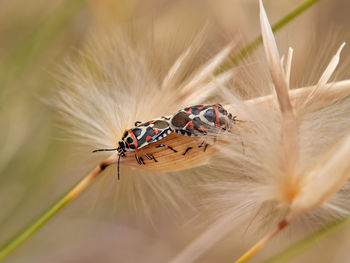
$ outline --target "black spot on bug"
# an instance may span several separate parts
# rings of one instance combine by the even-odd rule
[[[138,137],[137,139],[137,143],[139,147],[142,147],[146,142],[147,135],[148,136],[153,137],[154,135],[153,129],[151,127],[147,127],[146,131],[143,135],[142,137]],[[149,143],[152,142],[152,139],[148,141]]]
[[[141,133],[142,130],[138,128],[134,128],[133,130],[132,128],[132,131],[136,137],[138,137],[142,134]]]
[[[127,137],[128,135],[128,131],[125,131],[123,137]]]
[[[153,128],[149,127],[147,127],[146,132],[144,136],[154,136],[155,134]]]
[[[130,147],[130,149],[135,149],[136,148],[134,144],[132,144],[128,147]]]
[[[127,141],[129,144],[133,143],[133,140],[130,136],[129,138],[128,136]]]
[[[203,105],[200,105],[192,107],[192,114],[195,115],[199,115],[201,111],[202,112],[204,109],[205,111],[205,108],[199,109],[195,107],[200,107]]]
[[[171,121],[171,124],[177,128],[182,128],[192,119],[190,119],[188,114],[184,112],[178,112],[178,113],[174,115]]]
[[[205,112],[204,117],[210,122],[215,123],[216,117],[215,111],[213,109],[209,109]]]
[[[180,133],[183,135],[187,134],[186,133],[186,131],[182,130],[180,130]]]
[[[185,111],[189,111],[191,109],[192,112],[195,108],[201,107],[204,105],[195,105],[190,107],[184,108]]]
[[[192,122],[194,126],[194,129],[197,130],[203,123],[199,117],[194,117]]]

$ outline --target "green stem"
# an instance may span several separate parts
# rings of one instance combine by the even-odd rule
[[[223,65],[221,69],[220,68],[220,72],[230,69],[233,65],[237,65],[240,61],[259,47],[262,43],[262,36],[260,35],[238,52],[238,54],[231,58],[229,62]],[[289,13],[276,23],[272,26],[272,28],[273,32],[277,32],[278,30],[282,28],[290,22],[296,17],[301,14],[314,4],[321,0],[306,0],[300,5]]]
[[[346,226],[350,221],[350,217],[343,219],[329,224],[325,227],[308,236],[292,245],[276,255],[262,262],[265,263],[279,263],[286,262],[296,256],[300,254],[311,247],[316,243],[324,239],[338,230]]]
[[[115,163],[115,157],[112,156],[108,159],[100,164],[78,183],[67,193],[57,201],[42,215],[31,224],[19,233],[6,243],[0,248],[0,261],[39,229],[52,217],[68,203],[79,195],[86,187],[90,185],[97,176],[100,175],[104,168],[111,164]]]

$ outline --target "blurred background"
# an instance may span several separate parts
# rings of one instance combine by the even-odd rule
[[[56,76],[67,58],[74,59],[78,51],[96,31],[114,30],[122,26],[134,36],[136,41],[141,41],[151,33],[159,54],[154,60],[161,62],[162,57],[173,57],[207,24],[207,41],[202,45],[209,50],[217,50],[230,41],[235,41],[238,50],[259,34],[258,0],[153,0],[149,1],[133,0],[30,0],[0,0],[0,227],[0,245],[34,219],[89,171],[98,162],[91,157],[82,158],[75,150],[76,145],[60,138],[65,137],[59,129],[57,122],[57,114],[48,102],[59,83]],[[201,230],[191,227],[190,223],[172,218],[159,209],[155,209],[152,221],[146,219],[114,198],[115,180],[101,176],[88,190],[66,207],[46,225],[4,260],[4,262],[167,262]],[[296,85],[309,84],[320,75],[321,61],[327,61],[342,41],[350,42],[350,2],[346,0],[322,0],[283,29],[277,36],[283,53],[290,44],[295,48],[293,81]],[[346,249],[346,242],[350,242],[345,230],[319,245],[328,249],[314,248],[298,258],[295,262],[310,262],[310,256],[316,262],[344,262],[345,257],[350,255]],[[245,244],[234,238],[234,234],[201,258],[198,262],[230,262],[246,248]],[[264,4],[272,24],[303,2],[299,0],[265,0]],[[345,47],[342,57],[345,66],[350,53],[350,48]],[[270,249],[262,253],[256,262],[274,250]],[[344,68],[345,76],[349,76]]]

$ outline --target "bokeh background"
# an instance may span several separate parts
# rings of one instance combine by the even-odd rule
[[[122,28],[134,36],[135,42],[148,38],[150,33],[160,56],[152,58],[160,63],[164,57],[175,57],[179,51],[206,26],[206,40],[202,45],[208,50],[217,50],[230,41],[235,41],[237,50],[259,35],[258,0],[153,0],[149,1],[133,0],[29,0],[0,0],[0,243],[4,242],[15,233],[34,219],[89,171],[99,161],[88,154],[80,155],[74,142],[62,139],[66,136],[59,126],[55,109],[51,104],[54,91],[62,85],[56,78],[68,57],[73,60],[77,53],[96,32],[114,30]],[[114,197],[116,179],[102,176],[84,193],[65,208],[37,233],[6,258],[3,262],[166,262],[171,258],[197,234],[201,232],[200,228],[195,228],[181,216],[172,217],[160,209],[154,209],[152,220],[143,216]],[[284,53],[289,44],[295,48],[293,83],[307,85],[318,76],[323,64],[319,61],[327,61],[340,43],[345,41],[350,43],[350,2],[346,0],[322,0],[282,30],[276,35]],[[294,262],[346,262],[350,255],[346,248],[350,241],[346,229],[297,258]],[[233,234],[202,257],[198,262],[230,262],[248,246]],[[297,0],[264,0],[265,6],[270,20],[273,24],[303,1]],[[345,74],[350,48],[345,46],[342,59]],[[253,261],[257,262],[275,251],[273,245]]]

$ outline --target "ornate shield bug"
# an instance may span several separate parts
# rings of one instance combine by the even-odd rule
[[[176,113],[171,117],[164,117],[143,123],[139,122],[135,122],[135,127],[125,131],[121,139],[118,143],[119,147],[112,149],[99,149],[92,152],[103,151],[113,151],[117,150],[119,154],[118,163],[118,180],[119,178],[119,166],[120,158],[124,156],[126,152],[135,151],[135,156],[136,160],[139,165],[145,164],[143,158],[138,156],[137,150],[150,144],[158,141],[165,137],[173,131],[183,135],[192,136],[201,136],[209,134],[216,135],[223,131],[230,129],[231,125],[236,121],[232,114],[227,112],[220,104],[213,104],[209,105],[198,105],[185,108]],[[169,145],[159,144],[154,147],[167,147],[174,152],[178,152]],[[149,154],[144,154],[148,159],[157,162],[156,158]],[[204,140],[198,147],[204,147],[204,152],[208,145]],[[193,147],[188,147],[183,154],[184,156]]]
[[[228,130],[235,121],[235,117],[233,117],[231,113],[229,113],[225,110],[221,104],[212,104],[210,105],[198,105],[185,108],[176,113],[170,120],[170,124],[169,125],[172,130],[183,135],[192,136],[212,134],[216,134],[222,131]]]
[[[170,124],[169,125],[172,130],[183,135],[192,136],[205,135],[209,134],[214,135],[219,133],[230,129],[231,125],[235,123],[235,117],[233,117],[231,113],[228,113],[226,109],[225,110],[221,104],[213,104],[209,105],[198,105],[185,108],[176,113],[170,120]],[[207,146],[204,140],[199,146],[200,147],[204,146],[204,152]],[[185,155],[191,148],[190,146],[183,155]]]
[[[139,122],[135,122],[135,127],[125,131],[121,139],[118,143],[119,147],[111,149],[99,149],[92,152],[103,151],[113,151],[117,150],[119,154],[118,163],[118,180],[119,178],[119,167],[120,157],[125,156],[125,152],[136,151],[141,148],[149,144],[160,140],[169,134],[171,130],[169,126],[169,122],[167,121],[165,116],[164,119],[157,119],[153,120],[143,123]],[[145,164],[143,158],[138,156],[136,152],[135,157],[139,165]],[[153,156],[148,154],[144,154],[148,159],[157,162],[156,158]],[[167,147],[173,151],[178,152],[171,147],[163,144],[160,144],[155,147]]]
[[[137,122],[135,123],[135,127],[125,131],[122,138],[118,143],[120,148],[123,152],[129,151],[133,151],[143,147],[149,144],[157,141],[163,138],[168,135],[171,131],[169,124],[166,120],[156,119],[158,120],[152,120],[145,123],[141,123]]]

